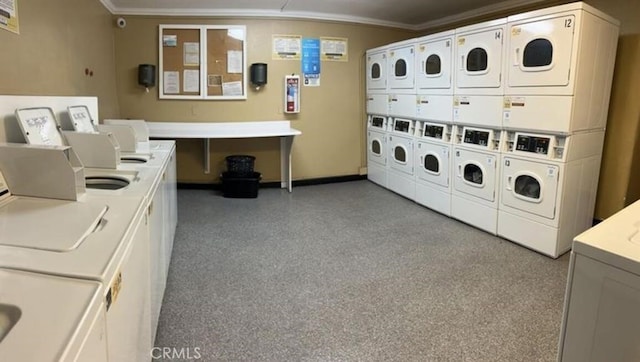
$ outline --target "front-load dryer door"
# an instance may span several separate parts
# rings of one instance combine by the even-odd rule
[[[451,36],[446,38],[420,43],[417,47],[417,62],[419,69],[416,75],[418,89],[450,89],[452,86],[452,78],[451,67],[453,47],[452,48],[453,39]]]
[[[392,90],[413,89],[415,86],[415,63],[414,45],[412,44],[401,47],[390,49],[389,54],[389,63],[390,71],[388,80],[389,84],[389,89]]]
[[[454,157],[454,186],[456,190],[491,202],[495,201],[496,183],[496,169],[497,155],[458,148],[456,147]]]
[[[382,51],[378,52],[372,52],[367,55],[367,77],[366,79],[367,91],[385,91],[387,86],[387,55],[386,51]]]
[[[459,88],[500,88],[502,84],[501,78],[503,55],[503,27],[496,27],[463,34],[457,36],[457,59],[453,62],[457,72],[456,79],[456,83]]]
[[[394,135],[389,135],[388,142],[390,150],[390,157],[389,161],[391,168],[409,175],[413,175],[413,145],[411,139]]]
[[[509,86],[514,87],[543,86],[568,86],[571,68],[575,18],[573,14],[539,20],[527,20],[511,24],[509,34],[509,51],[507,56],[508,80]]]
[[[440,185],[447,188],[449,184],[449,173],[450,159],[449,161],[450,150],[450,146],[435,145],[418,141],[417,146],[418,153],[416,156],[416,172],[419,179],[435,184]]]
[[[386,154],[385,149],[386,141],[383,133],[372,131],[368,131],[368,141],[369,145],[368,150],[368,161],[376,163],[385,166],[386,164]]]
[[[550,219],[555,219],[556,200],[559,178],[559,167],[555,165],[522,160],[508,157],[504,157],[503,161],[502,174],[503,183],[501,195],[502,204],[516,209]]]

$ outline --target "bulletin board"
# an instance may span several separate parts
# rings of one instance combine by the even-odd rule
[[[204,99],[208,100],[223,99],[246,99],[246,27],[239,26],[159,25],[159,69],[159,99]]]

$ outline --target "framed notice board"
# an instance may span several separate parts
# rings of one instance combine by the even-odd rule
[[[216,100],[247,99],[246,46],[246,27],[239,25],[159,25],[159,99],[197,99]]]

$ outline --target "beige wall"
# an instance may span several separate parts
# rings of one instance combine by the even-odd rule
[[[212,19],[141,17],[129,16],[126,28],[115,30],[117,82],[121,117],[140,118],[153,121],[192,122],[232,122],[289,119],[294,127],[304,133],[295,139],[293,150],[293,179],[304,179],[358,174],[366,164],[364,97],[364,53],[366,49],[414,36],[412,32],[369,26],[313,21],[240,19]],[[250,90],[246,101],[205,101],[159,100],[157,87],[146,93],[137,84],[136,67],[141,63],[158,64],[158,24],[239,24],[247,26],[247,65],[256,62],[268,63],[268,84],[259,91]],[[309,37],[331,36],[348,38],[349,62],[321,62],[321,87],[303,87],[301,91],[301,112],[297,115],[284,115],[283,110],[283,79],[286,74],[300,74],[300,61],[271,60],[271,43],[273,34],[293,34]],[[229,140],[212,142],[211,162],[212,172],[208,175],[203,173],[202,161],[203,157],[201,140],[180,140],[178,144],[178,179],[182,182],[206,183],[217,182],[219,174],[224,168],[224,155],[236,153],[248,153],[256,156],[256,170],[262,172],[264,181],[276,181],[280,179],[279,160],[279,141],[275,139],[254,140]]]
[[[0,59],[0,95],[47,95],[98,96],[101,115],[113,117],[120,114],[116,94],[113,29],[112,16],[98,0],[28,0],[18,2],[20,29],[19,35],[0,29],[0,41],[2,52]],[[93,77],[85,76],[85,67],[93,71]]]
[[[617,54],[606,135],[595,214],[595,218],[602,219],[606,218],[640,198],[640,147],[638,143],[640,130],[640,69],[638,65],[640,61],[640,0],[586,0],[587,3],[618,19],[621,23]]]

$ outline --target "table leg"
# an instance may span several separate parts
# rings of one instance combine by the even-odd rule
[[[203,140],[204,144],[203,149],[204,147],[204,173],[209,175],[210,171],[210,139],[208,138],[204,138]]]
[[[286,188],[290,192],[292,192],[292,182],[291,159],[291,152],[293,140],[294,136],[284,136],[280,138],[281,174],[281,188]]]

